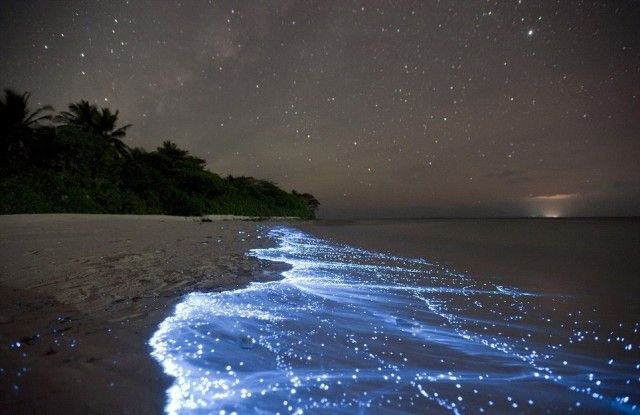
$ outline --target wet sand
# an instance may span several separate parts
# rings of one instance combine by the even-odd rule
[[[640,342],[636,292],[624,293],[637,279],[636,235],[632,221],[523,221],[378,222],[345,224],[339,229],[324,227],[322,234],[340,234],[350,245],[342,245],[312,236],[319,233],[323,223],[295,226],[312,230],[309,235],[294,229],[275,229],[269,235],[279,242],[278,247],[251,251],[258,258],[291,264],[285,280],[233,292],[187,296],[173,315],[167,318],[153,338],[154,355],[177,380],[172,387],[170,408],[187,413],[410,413],[566,413],[595,414],[636,412],[640,401],[638,381]],[[420,260],[381,254],[382,246],[394,253],[427,251],[449,253],[463,267],[467,260],[473,268],[467,275]],[[497,266],[513,267],[514,273],[503,274],[497,282],[483,281],[479,269],[490,270]],[[352,248],[365,245],[379,247],[368,251]],[[443,256],[417,254],[429,258],[443,262]]]
[[[148,339],[184,294],[194,291],[216,291],[242,286],[251,281],[278,278],[283,268],[245,256],[249,249],[273,244],[258,233],[259,228],[279,222],[219,221],[202,223],[174,217],[141,217],[97,215],[18,215],[0,217],[0,413],[161,413],[165,402],[165,392],[171,381],[149,355]],[[635,296],[639,282],[640,221],[634,220],[611,221],[451,221],[295,222],[293,226],[321,237],[369,249],[434,260],[474,276],[544,293],[579,293],[586,308],[597,307],[605,321],[617,324],[621,318],[633,320],[640,314]]]
[[[215,220],[205,223],[176,217],[99,215],[13,215],[0,217],[0,413],[133,413],[161,413],[170,379],[162,373],[160,367],[149,355],[148,339],[184,293],[195,291],[214,291],[243,286],[249,282],[277,278],[282,268],[244,255],[249,248],[269,246],[272,242],[262,237],[257,229],[277,222],[225,221]]]

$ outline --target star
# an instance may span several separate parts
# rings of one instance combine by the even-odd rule
[[[628,200],[629,213],[640,210],[640,196],[622,197],[627,187],[637,193],[640,174],[635,155],[640,153],[640,141],[634,140],[640,127],[639,61],[634,51],[640,50],[635,21],[637,7],[628,2],[598,2],[603,9],[562,7],[554,1],[534,6],[525,1],[480,3],[442,0],[438,3],[351,5],[319,8],[303,2],[295,6],[237,8],[211,0],[200,2],[170,2],[158,8],[153,0],[102,2],[99,8],[80,2],[56,4],[45,2],[33,14],[27,2],[0,2],[0,36],[7,59],[0,59],[0,86],[28,91],[59,111],[81,98],[120,110],[121,122],[134,124],[126,133],[131,145],[153,151],[163,140],[174,139],[180,147],[207,156],[214,172],[276,181],[286,188],[304,189],[324,201],[325,217],[360,207],[335,202],[344,191],[356,201],[367,182],[376,188],[369,201],[385,207],[392,192],[402,196],[393,202],[429,209],[437,203],[470,205],[479,199],[520,216],[512,201],[527,195],[564,190],[592,195]],[[238,162],[249,149],[256,151],[253,162]],[[309,157],[313,160],[314,174],[305,174]],[[588,66],[575,64],[583,58],[590,57]],[[519,174],[499,175],[504,168]],[[429,215],[409,209],[407,215]],[[444,9],[457,18],[444,18]],[[350,180],[344,180],[343,171],[350,171]],[[612,32],[595,27],[617,27]],[[602,199],[592,206],[608,205]],[[413,186],[409,176],[422,184]],[[338,192],[335,182],[346,186]]]

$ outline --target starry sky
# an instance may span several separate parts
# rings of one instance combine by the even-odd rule
[[[284,188],[313,193],[321,202],[321,218],[369,217],[640,215],[640,2],[634,1],[330,1],[65,1],[2,1],[0,5],[0,86],[32,92],[32,105],[52,104],[58,111],[81,98],[120,111],[122,123],[133,123],[125,143],[150,150],[169,139],[206,160],[210,169],[220,174],[249,175],[274,181]]]

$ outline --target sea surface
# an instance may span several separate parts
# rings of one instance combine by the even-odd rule
[[[250,284],[247,288],[213,293],[190,293],[151,337],[152,355],[174,381],[167,393],[166,412],[184,414],[407,413],[640,413],[640,317],[636,303],[636,237],[629,235],[638,227],[637,223],[524,223],[465,223],[401,222],[329,224],[300,228],[292,227],[264,228],[264,234],[275,242],[273,248],[251,250],[247,254],[266,261],[284,262],[291,267],[280,280]],[[446,264],[415,253],[437,252],[440,235],[450,243],[474,248],[473,253],[439,252]],[[620,244],[619,248],[600,257],[595,253],[572,266],[572,259],[582,251],[610,245]],[[493,275],[492,270],[500,270],[501,257],[506,263],[522,258],[521,273]],[[547,260],[558,269],[535,280],[538,262]],[[596,279],[602,262],[611,263],[616,275]],[[480,275],[460,271],[468,260]],[[487,256],[484,268],[478,254]]]

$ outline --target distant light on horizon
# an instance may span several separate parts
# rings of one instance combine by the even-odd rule
[[[532,213],[530,217],[555,218],[559,218],[564,217],[571,216],[569,203],[565,200],[558,201],[550,200],[538,200],[531,204]]]
[[[578,197],[578,194],[572,193],[566,193],[564,194],[559,194],[545,195],[535,196],[531,197],[532,200],[541,201],[550,201],[565,200],[574,198]]]
[[[1,86],[32,93],[34,101],[63,111],[72,101],[85,100],[120,111],[118,121],[133,125],[127,132],[127,144],[150,151],[169,139],[195,156],[205,157],[211,171],[222,176],[251,176],[314,195],[321,203],[320,214],[323,218],[546,215],[545,199],[559,203],[563,215],[612,216],[640,215],[639,114],[640,38],[637,34],[637,2],[596,2],[599,7],[566,7],[555,2],[465,2],[450,0],[435,2],[385,2],[374,6],[339,2],[333,7],[319,7],[311,2],[276,2],[271,6],[231,5],[224,2],[169,2],[161,8],[149,0],[133,2],[41,2],[37,8],[29,2],[2,2],[0,17],[3,52],[0,67]],[[589,65],[575,64],[580,57],[589,57]]]

